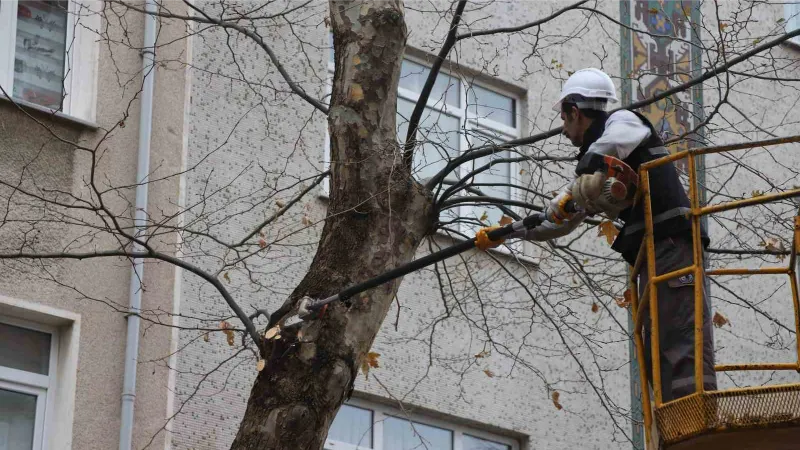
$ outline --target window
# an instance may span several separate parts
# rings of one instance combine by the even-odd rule
[[[3,344],[0,348],[0,450],[38,450],[43,448],[44,430],[47,411],[53,409],[54,391],[55,385],[53,381],[56,368],[58,341],[57,335],[50,328],[27,322],[0,317],[0,340]]]
[[[383,429],[383,446],[384,450],[411,450],[419,448],[425,448],[431,450],[453,450],[453,432],[445,429],[432,426],[395,417],[388,417],[384,420]]]
[[[348,405],[342,405],[329,430],[328,437],[329,440],[335,441],[352,445],[358,448],[365,448],[369,449],[373,448],[372,433],[373,415],[371,410],[359,408]]]
[[[513,95],[495,88],[490,88],[474,80],[441,71],[436,80],[420,122],[417,139],[420,144],[414,155],[414,174],[419,181],[428,179],[443,169],[449,160],[470,148],[504,141],[520,137],[518,114],[518,99]],[[427,66],[407,56],[402,63],[398,91],[397,115],[398,141],[402,144],[407,133],[409,119],[430,70]],[[473,187],[479,189],[484,196],[512,199],[519,195],[509,186],[517,181],[515,175],[520,172],[518,163],[497,163],[471,178]],[[501,211],[487,204],[459,206],[444,214],[443,219],[459,217],[468,218],[487,223],[497,224],[502,216]],[[513,155],[508,151],[499,151],[492,155],[478,159],[459,168],[447,176],[450,182],[466,177],[472,172],[501,158],[508,158]],[[333,77],[334,65],[333,50],[328,59],[329,77]],[[329,143],[326,138],[325,149],[325,162],[329,161]],[[475,232],[478,227],[466,227]],[[327,194],[328,189],[326,184],[322,187]]]
[[[414,414],[407,414],[395,409],[369,403],[365,401],[354,399],[340,409],[330,429],[324,448],[328,450],[415,450],[419,449],[436,450],[518,450],[519,446],[517,442],[511,439],[492,435],[475,430]]]
[[[786,3],[784,7],[785,8],[786,30],[787,33],[800,29],[800,2]],[[800,36],[797,36],[793,38],[790,40],[796,44],[800,45]]]
[[[464,435],[464,438],[462,448],[464,450],[511,450],[511,446],[475,437],[468,435]]]
[[[94,121],[95,98],[94,91],[98,46],[92,31],[99,28],[100,15],[87,6],[90,2],[43,0],[2,0],[0,4],[0,86],[16,101],[59,112],[85,120]],[[95,2],[94,9],[103,7]]]

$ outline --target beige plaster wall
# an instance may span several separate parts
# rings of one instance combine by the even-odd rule
[[[95,178],[100,189],[135,185],[139,123],[139,93],[141,86],[141,56],[136,49],[109,43],[101,38],[97,90],[97,129],[31,110],[22,111],[8,101],[0,101],[0,180],[12,184],[21,179],[24,186],[63,190],[84,199],[90,198],[86,185],[91,165],[90,155],[60,140],[76,142],[91,148],[101,141],[97,154],[100,160]],[[48,261],[48,270],[59,283],[48,280],[45,274],[19,262],[5,261],[0,267],[0,294],[77,313],[82,316],[72,448],[106,450],[118,447],[126,329],[125,313],[128,304],[131,267],[129,262],[118,258]],[[184,73],[179,61],[185,56],[186,41],[180,40],[159,48],[157,58],[173,64],[156,67],[151,158],[152,178],[180,172],[183,145]],[[144,321],[141,328],[134,437],[134,448],[142,448],[154,438],[151,449],[164,447],[164,433],[159,431],[166,423],[168,397],[166,359],[169,353],[171,329]],[[147,262],[144,272],[143,310],[172,310],[175,268],[167,264]],[[150,184],[148,207],[153,218],[158,220],[177,211],[179,176]],[[40,226],[38,251],[58,251],[87,229],[59,223]],[[109,208],[120,216],[122,225],[130,227],[135,190],[125,188],[102,197]],[[142,45],[144,21],[140,14],[127,13],[125,17],[129,42],[138,48]],[[184,29],[176,23],[162,22],[158,42],[164,43],[179,37]],[[114,239],[102,232],[82,250],[114,247]],[[4,233],[3,253],[12,252],[18,230],[6,225],[0,233]],[[173,253],[176,235],[161,236],[157,247]],[[11,211],[22,211],[23,196],[17,194],[12,200]],[[121,36],[120,24],[112,21],[109,25],[109,36]],[[105,134],[121,120],[125,125]],[[10,191],[2,189],[4,201]]]

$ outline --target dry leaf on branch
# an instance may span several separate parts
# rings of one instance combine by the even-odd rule
[[[510,217],[503,215],[499,221],[499,225],[503,226],[513,223],[513,219]]]
[[[372,352],[368,352],[366,359],[367,362],[371,368],[379,368],[378,358],[381,357],[379,353]]]
[[[361,369],[365,376],[365,379],[368,379],[368,375],[370,368],[379,368],[378,358],[381,357],[379,353],[372,352],[368,352],[361,364]]]
[[[730,324],[729,320],[723,316],[723,315],[718,312],[715,312],[712,321],[715,326],[719,328],[727,324]]]
[[[229,272],[225,272],[223,275],[223,278],[229,283],[231,282],[230,275],[229,277]]]
[[[235,342],[235,334],[232,329],[232,325],[226,321],[222,321],[220,324],[220,327],[225,335],[226,335],[226,339],[229,346],[233,346]]]
[[[597,313],[599,310],[599,306],[596,302],[594,303],[593,303],[591,307],[591,311],[594,313]]]
[[[492,378],[496,375],[492,372],[492,371],[488,369],[484,369],[484,371],[483,371],[487,377]]]
[[[560,393],[557,391],[553,391],[551,395],[552,401],[556,409],[560,410],[564,407],[559,403]]]
[[[598,226],[598,237],[605,236],[607,241],[608,245],[611,245],[614,241],[619,232],[611,221],[602,221]]]
[[[624,293],[624,295],[622,299],[615,299],[617,306],[621,308],[626,308],[630,306],[632,302],[632,293],[631,289],[627,289]]]
[[[786,250],[782,242],[777,239],[773,238],[767,238],[761,243],[765,248],[765,250],[773,252],[785,252]],[[786,256],[782,254],[778,254],[780,255],[776,255],[780,261],[783,261]]]
[[[485,350],[484,350],[479,353],[474,355],[474,358],[478,359],[479,358],[483,358],[489,355],[489,353]]]
[[[258,243],[260,248],[264,248],[267,247],[267,243],[264,239],[260,239]]]
[[[279,200],[275,202],[275,203],[277,207],[282,208],[285,206],[285,203]]]

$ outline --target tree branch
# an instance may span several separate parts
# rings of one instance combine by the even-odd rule
[[[586,3],[591,0],[583,0],[559,10],[547,17],[522,25],[511,27],[503,27],[494,29],[486,30],[472,31],[456,36],[456,40],[495,34],[516,32],[540,25],[556,18],[564,13],[575,9],[579,6]]]
[[[255,32],[235,23],[221,19],[212,18],[201,9],[194,5],[194,2],[187,0],[183,1],[188,7],[202,15],[202,17],[161,12],[152,13],[123,1],[117,0],[107,0],[122,5],[127,8],[140,13],[181,20],[215,25],[227,29],[232,29],[246,36],[251,39],[266,52],[271,61],[291,90],[321,112],[326,115],[328,114],[328,108],[318,100],[312,97],[308,94],[298,85],[294,82],[292,78],[283,66],[269,45]]]
[[[330,170],[327,170],[319,175],[313,182],[311,185],[301,191],[298,195],[293,198],[275,213],[258,225],[239,242],[234,246],[242,246],[262,229],[284,214],[307,194],[311,190],[322,182],[326,177],[330,175]]]
[[[625,109],[631,110],[643,107],[683,91],[716,76],[726,72],[732,67],[763,51],[768,50],[792,38],[800,35],[800,28],[752,49],[735,58],[731,59],[726,63],[707,71],[702,75],[685,83],[676,86],[651,97],[614,110],[609,113]],[[431,190],[443,180],[447,174],[464,163],[493,153],[499,150],[511,149],[519,146],[532,144],[560,134],[563,128],[559,127],[529,137],[514,139],[501,143],[469,149],[449,162],[441,171],[428,180],[426,187]]]
[[[260,347],[261,338],[252,321],[236,302],[221,282],[214,276],[193,265],[188,263],[181,259],[159,252],[151,250],[144,252],[132,252],[121,250],[101,251],[77,253],[28,253],[24,252],[12,253],[0,253],[0,260],[7,259],[32,259],[36,260],[49,259],[73,259],[80,260],[107,257],[122,257],[132,259],[154,259],[163,261],[184,269],[202,278],[214,286],[220,293],[228,305],[243,324],[248,333],[255,343]]]

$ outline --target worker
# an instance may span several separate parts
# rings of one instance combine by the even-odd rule
[[[601,191],[606,175],[586,169],[586,155],[594,152],[619,158],[637,172],[641,164],[668,155],[662,140],[650,121],[641,114],[626,110],[619,110],[610,114],[606,112],[609,103],[617,102],[615,87],[609,76],[600,70],[591,68],[577,71],[568,78],[553,109],[560,113],[563,122],[563,135],[578,148],[576,178],[549,202],[547,214],[552,219],[518,237],[539,241],[548,240],[569,234],[588,216],[601,213],[625,223],[611,247],[633,266],[644,236],[644,216],[642,202],[634,206],[607,202]],[[657,284],[662,394],[663,402],[680,398],[695,392],[694,349],[694,282],[699,282],[691,274]],[[669,163],[649,170],[652,211],[654,227],[656,274],[671,272],[694,264],[689,202],[675,166]],[[713,330],[708,296],[704,294],[703,343],[704,366],[703,383],[705,390],[715,390],[717,385],[714,369]],[[652,381],[649,310],[645,324],[645,362]],[[637,275],[640,297],[648,279],[647,261]],[[579,212],[567,212],[565,207],[571,199],[579,205]],[[710,243],[704,228],[700,235],[705,247]]]

